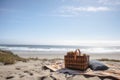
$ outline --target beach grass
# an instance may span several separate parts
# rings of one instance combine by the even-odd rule
[[[19,56],[14,54],[10,51],[6,50],[0,50],[0,62],[1,62],[6,65],[9,64],[13,64],[17,61],[21,61],[25,62],[28,61],[24,58],[20,57]]]

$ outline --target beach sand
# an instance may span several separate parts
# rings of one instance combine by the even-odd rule
[[[69,74],[65,73],[53,72],[48,69],[46,69],[45,70],[44,65],[48,65],[54,62],[54,61],[56,62],[60,62],[58,61],[62,62],[64,60],[56,60],[52,61],[48,60],[31,60],[27,62],[17,62],[16,64],[10,65],[0,65],[0,80],[118,80],[110,77],[104,77],[92,76],[76,75]],[[111,65],[114,65],[115,68],[111,68],[110,70],[114,69],[118,70],[116,69],[120,70],[120,63],[116,62],[110,62],[106,61],[108,62],[103,62]]]
[[[44,59],[43,58],[49,59],[58,58],[64,59],[64,54],[65,56],[67,52],[63,52],[53,51],[42,51],[44,52],[40,51],[14,51],[14,54],[16,54],[22,57],[29,58],[30,57],[37,58],[35,57],[40,58]],[[86,54],[90,55],[90,59],[99,59],[104,58],[111,59],[115,59],[120,60],[120,56],[119,58],[120,54],[120,53],[95,53],[97,54],[93,53],[88,53]]]
[[[36,57],[40,58],[40,60],[30,60],[26,62],[23,62],[19,61],[14,64],[10,65],[2,65],[4,64],[0,63],[0,80],[119,80],[111,77],[103,77],[93,76],[77,75],[68,74],[66,73],[54,72],[48,69],[44,68],[45,65],[48,65],[58,62],[64,63],[63,57],[66,53],[59,52],[59,56],[56,52],[56,54],[53,54],[53,52],[49,52],[49,54],[45,53],[31,52],[30,51],[28,56],[28,52],[15,52],[17,53],[13,52],[16,54],[18,54],[23,57]],[[90,55],[91,59],[106,58],[119,59],[120,54],[92,54]],[[109,68],[110,71],[115,70],[120,71],[120,62],[105,61],[101,61],[104,63],[108,65],[109,65],[113,66]],[[54,58],[61,58],[63,59],[52,59]],[[47,58],[45,59],[41,59],[42,58]]]

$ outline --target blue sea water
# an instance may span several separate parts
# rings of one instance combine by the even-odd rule
[[[54,51],[52,52],[57,51],[66,51],[64,52],[70,51],[74,51],[75,49],[79,49],[82,51],[80,52],[91,53],[120,53],[120,46],[74,46],[70,45],[72,46],[68,45],[70,46],[66,45],[7,45],[5,44],[3,45],[4,44],[0,45],[0,49],[8,50],[15,51],[45,51],[43,52]]]

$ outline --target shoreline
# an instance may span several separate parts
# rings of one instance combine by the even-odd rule
[[[67,52],[64,52],[60,51],[62,52],[54,51],[45,51],[47,52],[43,51],[35,51],[37,52],[33,51],[34,52],[30,51],[14,51],[13,53],[25,58],[42,58],[42,59],[44,58],[48,59],[59,58],[64,59],[64,54],[65,56]],[[115,59],[120,60],[119,55],[120,57],[120,53],[90,53],[87,55],[90,55],[90,59],[99,59],[104,58],[111,59]]]

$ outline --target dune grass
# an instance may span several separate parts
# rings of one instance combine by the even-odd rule
[[[1,62],[6,65],[9,64],[13,64],[17,61],[21,61],[25,62],[28,61],[24,58],[19,57],[19,56],[14,54],[10,51],[4,50],[0,50],[0,62]]]

